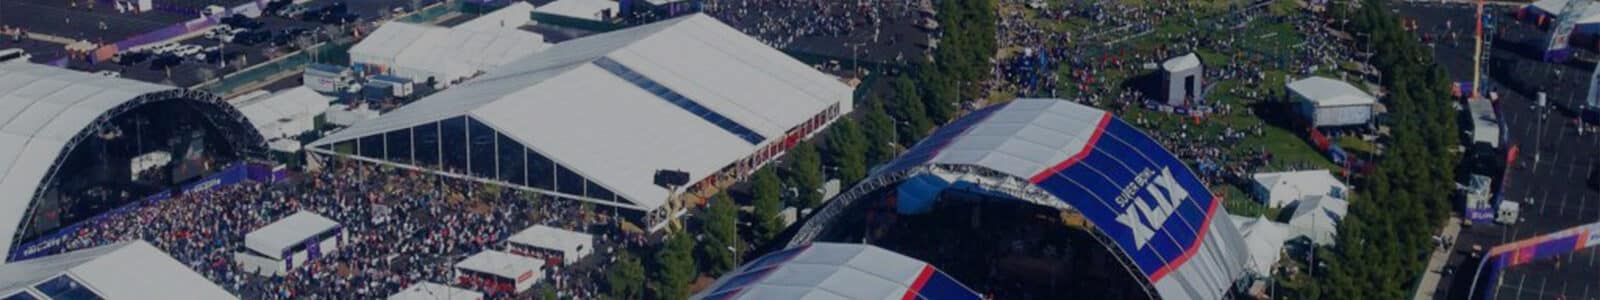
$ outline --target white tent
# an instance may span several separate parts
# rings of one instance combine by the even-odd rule
[[[1279,208],[1287,206],[1308,196],[1320,195],[1344,198],[1348,189],[1346,185],[1333,176],[1330,171],[1323,169],[1314,170],[1262,173],[1258,173],[1252,176],[1255,182],[1254,191],[1256,197],[1261,203],[1270,207]]]
[[[422,82],[431,77],[437,82],[446,83],[468,78],[548,47],[542,35],[513,28],[451,28],[392,21],[384,24],[350,49],[352,64],[370,72],[385,73]]]
[[[245,237],[245,244],[247,248],[275,259],[284,259],[281,255],[285,249],[300,244],[321,233],[337,228],[339,224],[335,221],[314,213],[306,211],[300,211],[292,215],[249,233]]]
[[[602,13],[608,9],[613,14],[618,13],[619,6],[618,2],[606,0],[558,0],[537,8],[533,11],[540,13],[596,21],[602,21],[606,19]]]
[[[319,154],[356,156],[411,166],[409,158],[391,159],[382,154],[339,153],[330,145],[380,134],[413,135],[423,144],[422,132],[451,132],[452,127],[485,128],[505,138],[495,138],[502,153],[528,153],[532,159],[505,158],[514,162],[548,160],[548,164],[501,165],[499,172],[456,172],[429,167],[417,167],[464,177],[488,179],[534,189],[545,194],[644,211],[661,209],[674,191],[654,184],[651,179],[659,170],[678,170],[689,174],[689,183],[699,182],[745,162],[761,162],[780,152],[782,144],[804,138],[851,110],[851,89],[836,78],[818,71],[706,15],[696,14],[568,41],[495,70],[459,86],[437,93],[374,119],[362,122],[307,145],[308,150]],[[535,168],[526,176],[508,176],[511,180],[495,179],[496,173]],[[462,154],[441,155],[446,149],[427,159],[445,162]],[[554,185],[537,183],[537,179],[555,177]]]
[[[484,299],[484,295],[480,292],[431,282],[420,282],[410,286],[395,294],[387,298],[389,300],[479,300]]]
[[[534,225],[507,238],[507,242],[521,246],[531,247],[553,251],[557,251],[562,254],[563,264],[572,264],[587,256],[593,252],[593,236],[586,233],[572,231],[541,225]]]
[[[1256,276],[1265,277],[1271,276],[1270,270],[1278,261],[1282,254],[1284,244],[1290,237],[1290,229],[1288,224],[1270,221],[1263,216],[1253,218],[1238,216],[1230,216],[1234,224],[1238,227],[1250,254],[1251,260],[1247,261],[1247,269],[1253,271]]]
[[[160,250],[141,240],[120,243],[8,264],[0,266],[0,294],[9,298],[18,293],[29,293],[35,299],[48,299],[52,292],[60,293],[64,287],[71,292],[87,292],[106,300],[139,299],[238,299]],[[66,297],[53,297],[60,300]]]
[[[1300,113],[1304,115],[1316,126],[1344,126],[1365,124],[1371,122],[1377,103],[1377,99],[1358,88],[1346,82],[1329,78],[1317,76],[1292,82],[1287,85],[1288,90],[1305,103],[1299,106]]]
[[[268,140],[285,138],[293,139],[304,133],[315,130],[315,118],[324,113],[332,99],[304,86],[300,86],[263,97],[245,99],[232,103],[257,129]]]
[[[543,272],[544,262],[541,260],[498,251],[486,250],[467,258],[455,264],[455,269],[490,275],[506,279],[514,280],[515,292],[519,293],[526,290],[539,281],[543,280]]]
[[[496,29],[515,29],[531,22],[531,13],[535,10],[533,5],[523,1],[514,1],[510,5],[498,9],[488,14],[473,19],[465,23],[452,27],[453,29],[457,29],[477,31],[486,31]]]
[[[1299,201],[1288,224],[1294,229],[1293,236],[1307,236],[1315,245],[1324,246],[1331,246],[1336,244],[1337,226],[1346,214],[1348,209],[1348,202],[1342,199],[1322,196],[1313,196]]]

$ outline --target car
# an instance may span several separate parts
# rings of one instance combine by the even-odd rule
[[[204,37],[208,39],[219,39],[224,35],[232,30],[231,26],[225,24],[216,26],[205,32]]]
[[[240,57],[245,55],[239,51],[218,51],[207,53],[204,57],[200,59],[209,64],[219,64],[222,60],[226,59],[231,61]]]
[[[191,56],[196,54],[203,50],[203,47],[196,45],[184,45],[179,47],[170,53],[180,56]]]
[[[150,62],[150,70],[162,70],[168,67],[176,66],[182,63],[182,58],[176,55],[170,54],[160,54]]]
[[[233,38],[232,42],[239,45],[250,46],[270,41],[272,34],[266,31],[251,30],[253,31],[243,32],[238,34]]]
[[[297,18],[305,14],[308,10],[306,7],[298,4],[288,4],[274,14],[280,17],[292,19]]]
[[[113,59],[115,63],[125,66],[129,66],[141,63],[148,60],[152,57],[151,53],[143,51],[131,51],[118,54]]]
[[[181,45],[174,43],[164,44],[155,46],[148,48],[151,53],[156,54],[166,54],[171,52],[177,49]]]
[[[234,28],[259,29],[264,26],[264,23],[250,18],[243,15],[234,15],[222,19],[221,23]]]
[[[109,77],[120,77],[120,72],[112,71],[108,70],[104,70],[94,73],[97,75]]]
[[[357,22],[360,18],[359,14],[349,13],[338,13],[336,14],[327,14],[322,16],[318,21],[321,23],[329,25],[342,25]]]

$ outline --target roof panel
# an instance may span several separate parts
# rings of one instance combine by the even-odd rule
[[[909,257],[870,245],[860,244],[816,243],[763,256],[724,276],[693,299],[721,299],[730,293],[738,295],[732,299],[902,299],[924,272],[939,272],[927,264]],[[978,299],[978,294],[956,283],[952,292],[964,293],[969,297],[959,299]],[[770,265],[759,262],[782,260],[772,257],[794,253],[793,259]]]

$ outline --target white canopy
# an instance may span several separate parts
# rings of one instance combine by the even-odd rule
[[[1319,195],[1341,197],[1345,197],[1348,187],[1326,169],[1280,172],[1258,173],[1251,176],[1262,191],[1257,191],[1257,195],[1266,206],[1279,208],[1287,206],[1308,196]]]
[[[246,247],[274,259],[282,259],[283,250],[304,242],[317,235],[340,226],[337,222],[317,214],[306,211],[300,211],[288,217],[246,234],[245,241]]]
[[[305,132],[314,131],[314,120],[316,116],[320,115],[329,107],[329,103],[332,99],[319,93],[305,86],[300,86],[279,92],[269,96],[244,100],[232,104],[252,123],[265,138],[294,138]]]
[[[1295,209],[1289,223],[1294,230],[1294,236],[1306,236],[1315,244],[1321,246],[1331,246],[1336,244],[1336,237],[1338,224],[1347,213],[1348,202],[1342,199],[1322,196],[1314,196],[1301,200]]]
[[[477,291],[454,287],[431,282],[420,282],[410,286],[386,299],[391,300],[480,300],[484,298],[483,294]]]
[[[1163,69],[1170,72],[1174,72],[1197,68],[1201,66],[1201,63],[1198,56],[1194,53],[1189,53],[1189,54],[1172,58],[1165,61],[1162,64]]]
[[[1346,82],[1324,77],[1316,76],[1292,82],[1287,85],[1290,91],[1321,107],[1360,105],[1375,105],[1377,100],[1360,89]]]
[[[436,81],[445,82],[471,77],[478,72],[492,69],[548,47],[542,35],[513,28],[483,28],[479,26],[451,28],[392,21],[384,24],[349,50],[353,63],[387,67],[387,73],[421,82],[432,76]]]
[[[1270,221],[1263,216],[1252,218],[1237,216],[1230,216],[1238,227],[1248,249],[1251,259],[1246,267],[1258,276],[1265,277],[1271,276],[1271,269],[1278,261],[1282,254],[1284,242],[1290,238],[1290,230],[1288,224]]]
[[[493,275],[504,278],[521,280],[522,276],[531,276],[531,280],[535,282],[542,280],[543,276],[541,268],[545,265],[542,260],[491,250],[486,250],[457,263],[455,268]]]
[[[537,8],[533,11],[541,13],[596,21],[602,21],[602,11],[609,9],[613,14],[618,13],[618,2],[606,0],[558,0]]]
[[[39,287],[41,283],[53,280],[70,280],[86,288],[102,298],[110,300],[139,299],[238,299],[160,250],[141,240],[134,240],[105,246],[7,264],[0,267],[0,295],[10,295],[23,289],[43,296]]]
[[[830,243],[815,243],[810,245],[778,251],[756,259],[727,274],[691,299],[940,299],[931,296],[946,296],[950,299],[975,299],[980,296],[927,263],[871,245]],[[939,291],[937,295],[923,294],[928,290]]]
[[[523,1],[514,1],[510,5],[498,9],[488,14],[473,19],[465,23],[452,27],[456,29],[478,31],[486,31],[496,29],[515,29],[531,22],[531,13],[535,10],[533,5]]]
[[[562,252],[564,265],[574,263],[593,252],[593,236],[586,233],[572,231],[541,225],[534,225],[508,238],[507,242],[544,249],[554,250]]]

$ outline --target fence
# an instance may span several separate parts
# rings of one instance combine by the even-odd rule
[[[190,88],[205,90],[214,94],[226,97],[251,84],[278,79],[274,76],[287,72],[298,72],[310,63],[317,62],[342,65],[348,63],[348,56],[347,51],[353,44],[348,41],[336,41],[317,44],[300,51],[276,58],[268,62],[253,66],[220,78],[198,84]]]

